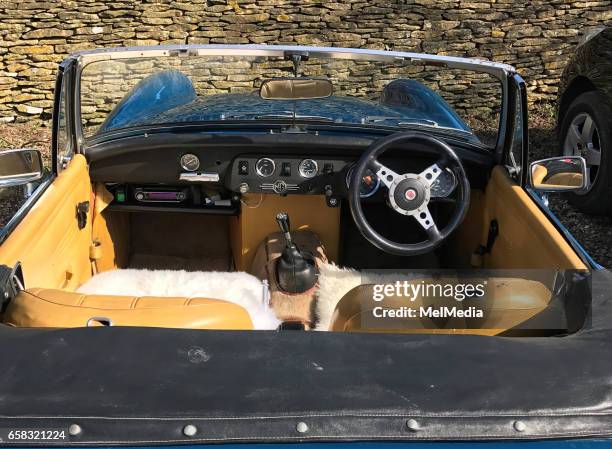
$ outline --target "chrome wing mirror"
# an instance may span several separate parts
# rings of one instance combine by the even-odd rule
[[[23,185],[40,180],[44,174],[44,170],[42,158],[40,151],[33,149],[12,149],[8,150],[0,151],[0,188],[14,186]]]
[[[529,184],[535,190],[543,193],[552,192],[565,192],[569,191],[577,193],[584,192],[589,184],[589,180],[586,163],[585,159],[579,156],[561,156],[535,161],[530,164],[529,171]]]

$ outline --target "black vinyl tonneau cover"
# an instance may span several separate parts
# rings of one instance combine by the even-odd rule
[[[612,436],[612,273],[600,271],[593,274],[592,326],[568,337],[512,338],[447,335],[350,334],[295,332],[229,332],[134,328],[105,328],[57,330],[0,329],[0,429],[26,428],[65,429],[77,423],[83,431],[67,440],[45,441],[43,445],[149,444],[253,441],[264,442],[326,440],[495,439]],[[194,436],[183,435],[184,426],[192,424],[197,430]],[[4,444],[19,444],[5,439]]]

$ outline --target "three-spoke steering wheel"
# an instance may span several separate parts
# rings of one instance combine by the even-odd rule
[[[411,256],[427,253],[438,247],[458,226],[465,216],[469,205],[470,185],[460,159],[449,145],[439,139],[417,132],[404,132],[394,134],[373,143],[362,156],[356,165],[349,182],[349,203],[353,218],[362,235],[375,246],[384,251],[396,255]],[[427,233],[428,239],[418,243],[400,243],[389,240],[374,230],[365,217],[361,203],[360,186],[367,169],[372,170],[388,190],[388,204],[396,212],[402,215],[414,217]],[[437,161],[420,173],[416,174],[411,173],[399,174],[380,163],[378,159],[385,151],[400,143],[422,143],[437,151],[440,155]],[[434,221],[428,207],[430,202],[432,185],[447,167],[453,172],[457,180],[457,197],[454,210],[447,225],[441,231]]]

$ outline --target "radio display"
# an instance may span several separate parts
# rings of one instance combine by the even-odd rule
[[[146,190],[136,189],[134,194],[135,200],[142,202],[181,202],[186,200],[187,196],[186,192],[178,190],[179,191],[167,190]]]
[[[171,192],[156,191],[152,192],[150,191],[145,193],[149,200],[158,201],[175,201],[179,200],[179,192],[175,192],[169,191]]]

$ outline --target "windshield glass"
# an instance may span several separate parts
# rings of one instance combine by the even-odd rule
[[[245,120],[292,120],[294,115],[299,122],[322,122],[398,128],[425,127],[455,133],[493,147],[498,133],[502,94],[500,81],[490,74],[429,64],[420,61],[399,59],[382,61],[306,57],[297,64],[289,58],[261,56],[197,56],[157,56],[107,60],[91,62],[83,68],[80,85],[82,122],[86,137],[123,128],[180,123],[194,123]],[[300,77],[325,78],[333,83],[333,94],[326,98],[292,100],[264,99],[259,96],[260,85],[267,80],[292,77],[296,74]]]

